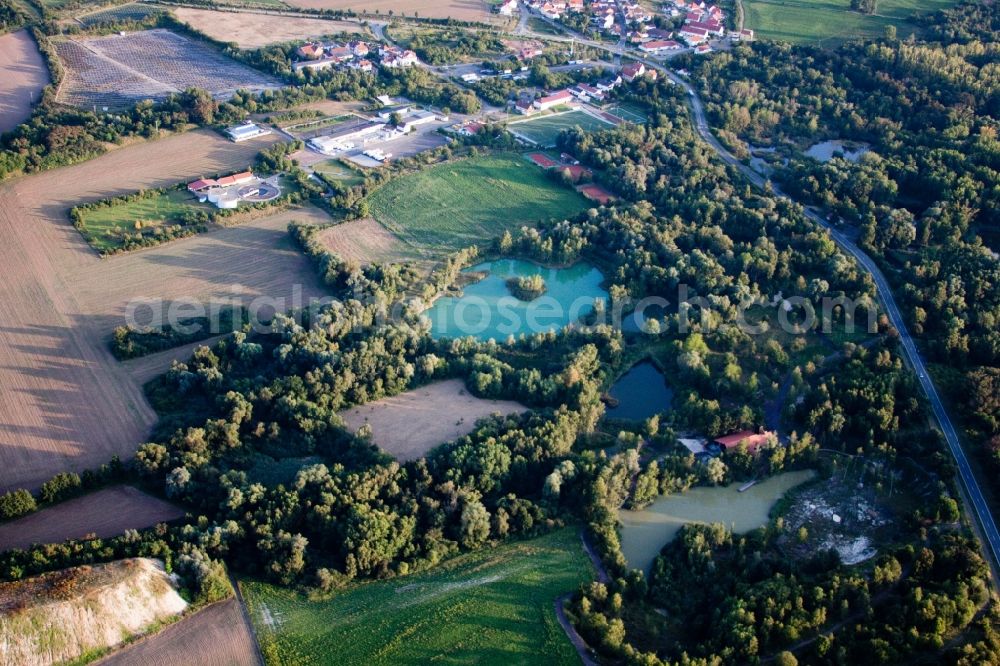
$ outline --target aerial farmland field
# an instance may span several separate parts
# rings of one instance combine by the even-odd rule
[[[309,209],[283,212],[241,226],[102,261],[68,221],[67,210],[77,204],[245,167],[259,150],[273,143],[273,137],[234,144],[209,131],[198,131],[124,148],[82,164],[13,180],[0,186],[0,230],[6,242],[0,246],[0,275],[5,303],[4,326],[0,327],[0,454],[0,489],[36,487],[59,471],[78,471],[107,462],[114,454],[127,459],[147,435],[156,418],[137,383],[111,354],[107,342],[130,299],[147,296],[171,300],[181,296],[205,297],[228,292],[237,284],[242,295],[292,295],[292,284],[299,284],[304,297],[323,292],[307,260],[293,247],[285,229],[290,219],[330,219]]]
[[[816,42],[826,45],[833,45],[848,39],[881,37],[888,25],[895,26],[900,39],[914,33],[919,34],[923,31],[913,20],[916,15],[932,12],[955,5],[954,0],[931,0],[927,2],[917,2],[913,0],[884,0],[878,3],[877,15],[867,15],[851,10],[850,0],[746,0],[746,27],[753,29],[761,37],[797,43]]]
[[[471,158],[440,164],[397,179],[368,197],[372,216],[413,247],[435,252],[486,243],[504,231],[546,220],[571,218],[587,208],[587,202],[579,193],[550,179],[545,172],[515,154]]]
[[[66,79],[60,89],[59,100],[67,104],[88,108],[92,107],[125,108],[144,99],[161,100],[172,94],[194,87],[206,90],[216,97],[227,97],[239,89],[258,91],[277,88],[279,84],[276,80],[228,58],[208,45],[162,29],[158,29],[85,39],[66,39],[53,42],[66,71]]]
[[[142,529],[160,522],[167,522],[184,516],[184,511],[178,507],[129,486],[114,486],[63,502],[11,522],[0,524],[0,551],[16,548],[25,548],[34,543],[58,543],[71,539],[79,539],[91,533],[103,538],[118,535],[129,529]]]
[[[38,102],[43,88],[49,81],[49,73],[33,39],[26,30],[0,35],[0,133],[10,130],[28,118],[31,114],[34,103]]]
[[[566,528],[539,538],[486,549],[451,559],[427,572],[354,586],[324,601],[312,601],[297,592],[255,582],[241,584],[265,655],[272,663],[353,664],[448,663],[569,665],[580,663],[577,654],[555,619],[554,600],[592,579],[593,572],[575,528]]]
[[[358,23],[317,18],[308,18],[292,16],[278,16],[249,12],[217,11],[187,7],[175,7],[170,10],[180,20],[208,36],[223,42],[235,42],[242,48],[252,49],[281,42],[298,41],[342,33],[368,34],[368,30]]]
[[[288,5],[299,8],[341,11],[349,10],[371,14],[389,15],[393,11],[396,15],[407,16],[416,15],[423,18],[436,18],[445,19],[450,18],[462,21],[485,22],[497,22],[504,18],[490,12],[491,5],[484,0],[404,0],[400,1],[388,0],[287,0]]]

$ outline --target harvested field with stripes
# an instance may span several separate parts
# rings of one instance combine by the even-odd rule
[[[0,133],[11,130],[30,116],[35,102],[39,101],[42,89],[49,83],[49,73],[34,41],[25,29],[21,31],[0,35]]]
[[[116,486],[94,492],[47,508],[19,519],[0,525],[0,551],[18,548],[22,549],[34,544],[60,543],[70,539],[79,539],[91,534],[104,538],[120,535],[130,529],[142,529],[161,522],[166,522],[183,517],[185,512],[180,508],[128,486]]]
[[[175,17],[211,38],[226,42],[235,42],[240,48],[253,49],[277,43],[303,40],[345,33],[360,34],[371,38],[371,33],[359,23],[318,18],[270,15],[251,12],[216,11],[186,7],[178,7],[171,10]]]
[[[240,89],[259,91],[281,87],[277,80],[228,58],[208,45],[162,29],[158,29],[87,39],[67,39],[53,42],[67,74],[56,98],[62,103],[87,108],[95,106],[121,110],[145,99],[162,100],[170,95],[192,87],[204,89],[217,98],[227,98]]]
[[[67,212],[73,206],[143,189],[166,186],[208,174],[230,173],[251,163],[256,153],[276,140],[273,136],[233,144],[212,131],[196,131],[123,148],[81,164],[0,183],[0,189],[0,297],[5,306],[0,332],[0,470],[0,491],[16,487],[35,488],[59,471],[79,471],[105,463],[115,454],[127,459],[147,436],[155,418],[138,381],[110,354],[109,337],[114,327],[125,322],[122,315],[130,300],[142,297],[160,298],[167,302],[183,297],[205,299],[221,293],[250,297],[261,295],[290,298],[298,291],[304,298],[322,290],[311,266],[291,242],[285,229],[290,219],[330,219],[313,209],[289,210],[223,230],[124,255],[101,260],[69,222]]]
[[[189,666],[193,664],[213,664],[229,666],[257,666],[261,664],[253,638],[243,618],[239,602],[233,598],[209,606],[173,624],[156,634],[143,639],[97,662],[98,666]]]

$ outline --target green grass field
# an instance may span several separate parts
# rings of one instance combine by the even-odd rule
[[[364,175],[354,168],[337,159],[333,159],[322,162],[313,165],[314,171],[325,175],[342,183],[346,186],[351,187],[363,183],[365,179]]]
[[[592,567],[582,549],[576,528],[567,528],[531,541],[514,543],[454,558],[427,572],[386,581],[363,584],[343,592],[326,601],[311,601],[297,592],[253,581],[241,585],[268,663],[295,664],[396,664],[400,663],[493,664],[543,664],[547,666],[579,663],[578,657],[555,617],[554,600],[593,578]]]
[[[582,111],[576,110],[555,115],[541,116],[509,124],[508,131],[544,147],[554,146],[560,132],[565,129],[571,129],[578,126],[586,132],[590,132],[611,129],[613,125],[598,119]]]
[[[209,212],[214,209],[208,204],[200,204],[185,190],[171,189],[161,194],[111,206],[105,206],[83,212],[84,227],[81,232],[89,243],[100,252],[116,249],[122,245],[121,236],[126,233],[134,234],[137,230],[136,222],[141,220],[143,231],[180,223],[181,217],[188,213],[202,211]]]
[[[506,230],[546,220],[572,217],[588,207],[587,201],[574,190],[550,180],[543,171],[518,155],[509,154],[470,158],[441,164],[396,179],[372,194],[368,199],[371,215],[411,247],[436,253],[476,245],[483,245]]]
[[[913,33],[919,34],[920,28],[910,20],[917,14],[933,12],[954,5],[954,0],[928,0],[922,3],[915,0],[881,0],[878,4],[877,15],[867,16],[850,10],[850,0],[743,0],[747,12],[745,26],[754,29],[758,37],[787,41],[795,43],[816,42],[832,45],[848,39],[860,37],[881,37],[887,25],[896,25],[898,37],[904,38]]]

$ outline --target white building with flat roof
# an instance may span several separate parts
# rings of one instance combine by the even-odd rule
[[[227,128],[225,132],[234,142],[238,142],[270,134],[271,130],[257,125],[249,121],[243,124]]]

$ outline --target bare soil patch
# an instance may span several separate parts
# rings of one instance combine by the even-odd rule
[[[412,16],[416,13],[423,18],[450,18],[464,21],[495,22],[502,17],[491,13],[489,5],[483,0],[287,0],[289,6],[312,9],[352,10],[369,14],[388,15],[391,10],[397,16]]]
[[[346,259],[351,260],[363,265],[373,263],[395,263],[413,260],[417,258],[400,239],[373,218],[366,218],[346,222],[329,228],[319,233],[319,240],[327,249]]]
[[[33,104],[39,100],[41,91],[49,82],[48,70],[37,48],[36,44],[25,29],[0,36],[0,133],[11,130],[31,115]]]
[[[11,522],[0,524],[0,551],[18,548],[22,549],[34,544],[60,543],[70,539],[78,539],[90,534],[103,538],[119,535],[130,529],[139,529],[184,517],[184,511],[169,503],[146,494],[130,486],[114,486],[58,504]]]
[[[230,599],[212,605],[171,625],[162,631],[127,647],[97,662],[101,666],[189,666],[193,664],[207,664],[231,666],[255,666],[259,665],[252,637],[243,621],[237,599]]]
[[[123,148],[82,164],[22,178],[0,185],[0,301],[4,304],[0,336],[0,491],[20,486],[35,488],[59,471],[78,471],[104,463],[114,455],[129,458],[156,420],[140,386],[110,354],[107,337],[120,320],[126,302],[133,297],[206,295],[232,284],[244,284],[248,293],[266,293],[277,284],[289,284],[305,274],[306,261],[294,251],[283,228],[288,218],[263,218],[243,226],[101,261],[70,223],[66,212],[75,204],[247,167],[258,150],[274,142],[274,136],[235,144],[210,131],[197,131]],[[290,264],[269,260],[267,255],[275,248]]]
[[[463,381],[458,378],[434,383],[394,396],[349,409],[339,414],[350,428],[356,430],[366,423],[371,426],[374,442],[386,452],[403,461],[418,459],[440,444],[454,440],[470,433],[478,420],[495,413],[508,414],[527,412],[527,407],[514,401],[480,399],[468,392]]]
[[[303,40],[342,33],[371,34],[366,28],[354,22],[285,16],[277,16],[246,12],[218,11],[180,7],[171,10],[177,18],[210,37],[225,42],[235,42],[242,48],[254,49],[276,43]]]
[[[83,566],[49,573],[28,580],[0,585],[0,645],[5,646],[0,663],[24,666],[47,666],[51,664],[73,662],[85,653],[114,646],[122,641],[184,611],[188,604],[177,593],[160,560],[137,558],[90,566]]]

